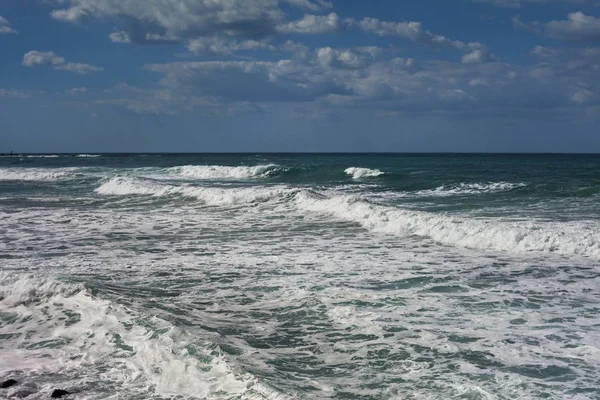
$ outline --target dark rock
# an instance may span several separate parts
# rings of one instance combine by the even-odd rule
[[[8,388],[17,384],[19,383],[17,381],[13,379],[10,379],[0,383],[0,388]]]
[[[60,398],[62,397],[70,394],[68,391],[59,389],[56,389],[52,392],[51,397],[52,398]]]

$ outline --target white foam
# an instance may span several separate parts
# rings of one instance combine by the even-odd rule
[[[76,168],[45,169],[40,168],[0,168],[0,181],[49,181],[66,179],[72,176],[76,169]]]
[[[477,219],[464,215],[455,215],[414,211],[369,203],[356,196],[349,195],[320,198],[301,191],[296,196],[296,204],[302,210],[328,214],[342,219],[356,222],[371,230],[409,236],[415,235],[429,237],[438,242],[449,245],[471,248],[527,252],[552,252],[568,255],[580,255],[600,258],[600,227],[598,222],[591,221],[555,222],[531,220],[527,222],[496,219]]]
[[[273,164],[265,164],[267,165],[247,166],[231,166],[209,165],[188,165],[169,168],[166,171],[169,176],[177,176],[190,179],[208,180],[223,179],[246,179],[264,177],[268,176],[279,167]]]
[[[99,154],[79,154],[75,157],[84,158],[94,158],[101,157],[101,155]]]
[[[385,174],[385,173],[377,169],[360,168],[356,167],[352,167],[345,169],[345,173],[352,176],[352,179],[360,179],[373,177],[377,177]]]
[[[424,190],[414,193],[418,196],[429,197],[444,197],[462,195],[468,195],[490,193],[509,191],[518,188],[528,186],[523,183],[499,182],[489,182],[487,183],[462,183],[455,185],[444,185],[432,190]]]
[[[57,155],[28,155],[25,157],[30,158],[57,158],[61,156]]]
[[[255,377],[242,371],[236,371],[211,343],[199,339],[159,318],[149,315],[141,315],[112,302],[95,298],[80,285],[64,284],[48,278],[0,274],[0,304],[5,317],[11,315],[0,327],[0,333],[8,337],[0,342],[3,356],[0,365],[0,375],[6,375],[16,371],[29,376],[51,373],[69,377],[69,382],[100,382],[113,386],[115,391],[126,397],[141,393],[150,393],[163,396],[190,396],[202,398],[241,396],[248,398],[277,398],[276,393],[257,381]]]
[[[201,187],[185,185],[172,185],[154,181],[137,179],[132,177],[116,177],[107,181],[94,191],[103,195],[117,195],[121,196],[136,195],[141,195],[158,197],[177,196],[181,196],[195,198],[209,205],[224,205],[243,204],[261,202],[284,197],[298,191],[285,186],[251,187],[224,188],[218,187]]]

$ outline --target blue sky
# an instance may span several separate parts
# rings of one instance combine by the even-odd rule
[[[346,151],[600,152],[600,2],[596,0],[172,0],[3,0],[0,4],[0,151],[41,152],[77,152]]]

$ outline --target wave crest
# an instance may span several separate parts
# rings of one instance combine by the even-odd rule
[[[357,222],[367,229],[405,236],[417,236],[428,237],[439,243],[467,248],[486,249],[506,251],[557,253],[568,255],[579,255],[600,258],[600,227],[598,223],[581,221],[565,222],[533,221],[525,222],[521,221],[478,219],[461,216],[408,210],[370,203],[356,196],[336,196],[329,198],[318,198],[307,193],[296,194],[296,204],[301,210],[326,214],[345,220]]]
[[[416,195],[426,197],[443,197],[467,195],[493,193],[509,191],[527,186],[525,183],[497,182],[489,182],[487,183],[462,183],[455,185],[443,185],[435,189],[427,190],[423,190],[416,192]]]
[[[360,179],[373,177],[377,177],[386,174],[378,169],[373,169],[354,167],[350,167],[344,171],[347,175],[351,175],[353,179]]]
[[[165,171],[170,175],[175,175],[187,178],[203,180],[226,179],[247,179],[252,178],[267,177],[275,173],[280,167],[273,164],[249,166],[231,166],[209,165],[188,165],[169,168]]]
[[[116,177],[107,181],[95,190],[98,194],[107,195],[127,196],[130,195],[141,195],[157,197],[179,196],[195,198],[208,205],[216,206],[223,205],[230,205],[265,202],[271,200],[282,198],[297,192],[297,189],[293,189],[283,186],[278,186],[258,188],[246,187],[229,188],[211,187],[200,187],[185,185],[172,185],[129,177]]]
[[[276,398],[278,393],[259,382],[255,376],[242,370],[225,357],[216,344],[200,339],[162,319],[145,313],[139,313],[111,301],[97,298],[79,284],[70,284],[39,276],[20,276],[0,273],[0,307],[3,312],[0,333],[6,335],[2,342],[3,360],[0,373],[7,375],[15,371],[33,377],[40,373],[56,373],[58,384],[69,384],[75,381],[86,381],[92,389],[99,382],[126,398],[151,397],[188,397],[213,398],[225,394],[229,398]]]
[[[74,176],[75,169],[65,168],[57,169],[19,168],[2,168],[0,171],[0,181],[51,181],[67,179]]]

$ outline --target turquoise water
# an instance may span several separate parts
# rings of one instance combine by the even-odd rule
[[[76,398],[97,399],[451,399],[591,399],[600,398],[599,262],[600,258],[600,155],[272,155],[122,155],[0,156],[0,379],[12,377],[24,383],[5,392],[11,397],[24,388],[41,397],[57,385],[79,393]]]

